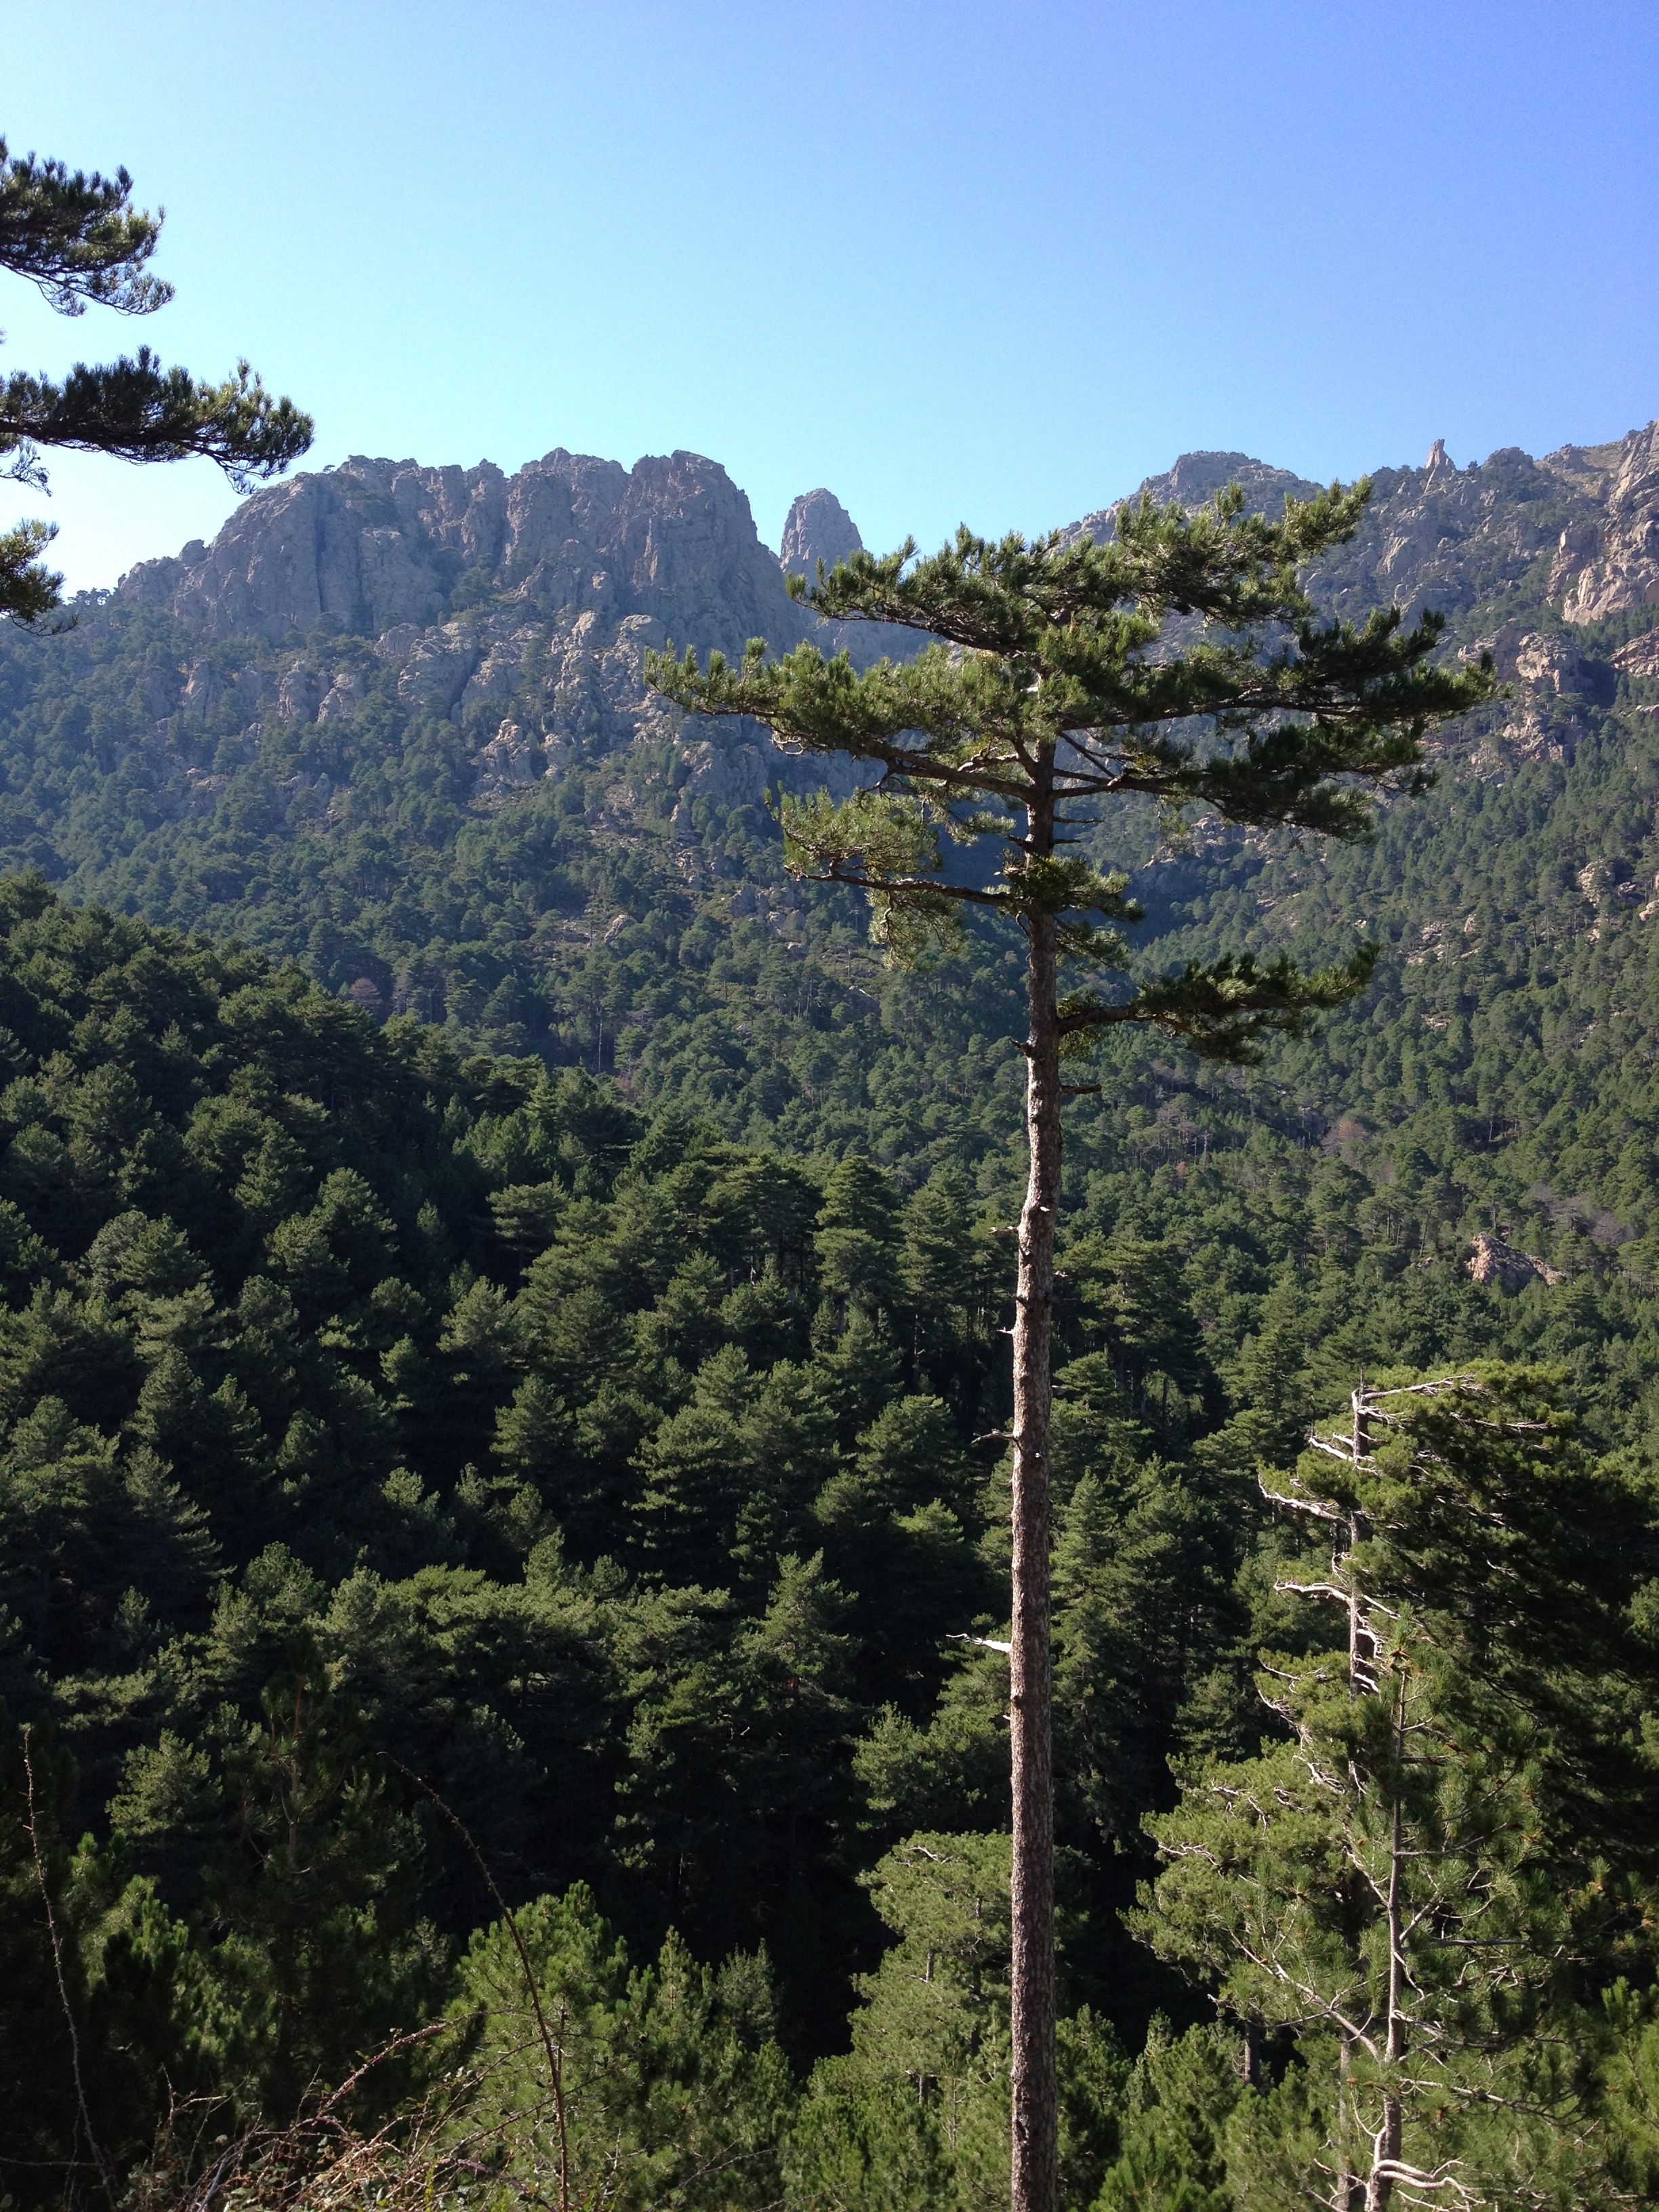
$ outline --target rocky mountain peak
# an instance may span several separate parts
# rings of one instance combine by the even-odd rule
[[[1599,520],[1584,520],[1563,531],[1550,580],[1551,596],[1559,596],[1562,614],[1568,622],[1581,625],[1659,604],[1659,422],[1628,434],[1615,445],[1599,448],[1567,448],[1549,461],[1587,491],[1603,510]]]
[[[759,538],[747,498],[717,463],[686,451],[623,465],[557,448],[510,475],[488,461],[471,469],[363,456],[261,489],[235,511],[210,545],[192,540],[176,557],[144,563],[123,580],[117,598],[163,606],[194,631],[200,658],[157,689],[155,717],[237,713],[244,751],[257,752],[265,723],[349,722],[380,673],[389,671],[400,711],[459,726],[473,764],[473,801],[492,810],[572,760],[686,736],[678,716],[644,682],[645,652],[668,643],[738,655],[754,635],[784,651],[807,637],[872,660],[886,636],[869,625],[828,625],[789,599],[782,568]],[[781,759],[751,725],[722,724],[707,738],[699,723],[689,749],[689,793],[756,801],[771,781],[848,782],[848,769]],[[860,542],[841,503],[820,489],[795,502],[791,545],[833,560]],[[217,659],[246,661],[228,689]]]
[[[1149,496],[1157,505],[1177,504],[1190,514],[1235,483],[1244,489],[1247,511],[1279,516],[1285,495],[1302,500],[1313,496],[1322,488],[1292,473],[1240,453],[1195,452],[1180,456],[1169,472],[1144,480],[1135,497]]]
[[[209,547],[195,541],[178,558],[143,563],[122,581],[123,595],[167,605],[214,638],[254,636],[276,646],[325,620],[341,630],[374,640],[409,624],[420,630],[442,622],[462,582],[469,605],[510,596],[524,611],[566,624],[591,611],[604,628],[635,617],[671,627],[678,638],[735,651],[757,633],[793,643],[801,625],[756,529],[747,499],[718,464],[689,452],[643,459],[633,467],[557,449],[510,477],[489,462],[469,470],[364,457],[263,489],[238,508]]]
[[[799,495],[792,504],[785,526],[779,562],[784,573],[802,574],[815,580],[817,563],[822,560],[827,571],[863,547],[860,535],[843,506],[828,489],[821,487]]]
[[[116,596],[165,607],[194,637],[174,667],[146,669],[141,695],[166,757],[234,720],[251,757],[267,724],[350,726],[377,687],[407,714],[459,726],[481,806],[504,805],[548,772],[649,740],[686,744],[686,823],[697,795],[734,805],[778,782],[827,775],[820,763],[781,758],[752,726],[686,726],[644,683],[644,653],[667,641],[737,653],[753,635],[783,651],[807,638],[861,665],[915,649],[915,638],[864,623],[827,624],[788,599],[785,577],[835,563],[861,544],[842,502],[821,486],[793,502],[779,560],[759,540],[747,499],[717,463],[684,451],[622,464],[557,448],[510,475],[489,462],[465,469],[363,456],[261,489],[239,508],[214,540],[133,570]],[[1361,621],[1377,605],[1443,611],[1458,651],[1491,650],[1510,699],[1465,733],[1479,774],[1515,759],[1570,762],[1613,684],[1654,681],[1659,668],[1659,423],[1600,446],[1565,447],[1539,461],[1511,447],[1458,469],[1437,438],[1422,465],[1376,469],[1371,499],[1355,536],[1312,564],[1309,586],[1322,614]],[[1139,487],[1153,501],[1193,510],[1237,483],[1251,511],[1273,516],[1320,487],[1240,452],[1193,451]],[[193,756],[167,775],[188,781],[190,805],[210,809],[220,775]],[[1109,541],[1123,501],[1076,522],[1063,537]],[[1613,641],[1580,634],[1612,617],[1626,624]]]
[[[1286,495],[1302,500],[1314,495],[1322,488],[1286,471],[1276,468],[1241,453],[1200,451],[1181,455],[1169,471],[1144,480],[1129,501],[1120,500],[1083,518],[1062,534],[1067,543],[1086,535],[1103,544],[1111,539],[1120,508],[1146,497],[1160,506],[1174,503],[1191,514],[1231,484],[1238,483],[1244,490],[1248,512],[1279,517]]]

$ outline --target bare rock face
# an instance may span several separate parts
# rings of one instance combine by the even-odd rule
[[[277,688],[276,713],[282,719],[307,722],[316,720],[320,687],[317,671],[302,660],[285,670]]]
[[[779,560],[759,540],[746,498],[716,463],[684,451],[623,465],[556,449],[511,476],[489,463],[468,469],[365,458],[261,489],[240,507],[214,540],[133,570],[118,589],[121,598],[171,610],[198,639],[176,665],[147,671],[142,696],[161,755],[210,728],[228,744],[227,708],[234,708],[246,757],[258,751],[259,721],[349,726],[388,678],[404,710],[459,726],[471,765],[474,804],[502,805],[547,774],[645,742],[685,745],[683,803],[751,804],[763,790],[854,787],[851,761],[782,756],[757,726],[684,721],[644,684],[645,653],[671,645],[737,653],[753,635],[783,651],[807,638],[861,665],[916,650],[913,636],[866,623],[827,624],[788,597],[785,579],[845,558],[861,541],[842,504],[821,487],[794,501]],[[1573,625],[1659,602],[1659,424],[1604,447],[1565,448],[1539,462],[1512,448],[1460,470],[1436,439],[1422,467],[1378,470],[1360,530],[1313,568],[1310,589],[1324,613],[1362,619],[1378,604],[1458,615],[1484,605],[1531,607],[1530,618],[1503,620],[1485,642],[1512,696],[1474,728],[1475,761],[1570,760],[1619,679],[1659,679],[1659,626],[1601,665],[1538,610],[1537,579],[1547,569],[1553,606]],[[1140,493],[1192,511],[1237,483],[1251,511],[1273,516],[1320,487],[1240,453],[1185,454]],[[1110,541],[1124,504],[1121,500],[1073,523],[1062,537]],[[332,796],[308,785],[291,797],[294,820],[326,814]]]
[[[1569,641],[1531,633],[1520,639],[1515,653],[1515,672],[1522,681],[1552,690],[1557,695],[1582,690],[1584,678],[1583,662],[1578,649]]]
[[[1381,468],[1372,472],[1372,498],[1355,538],[1313,565],[1309,585],[1325,612],[1359,619],[1378,603],[1397,606],[1409,621],[1426,605],[1454,616],[1511,588],[1526,586],[1540,556],[1550,556],[1547,596],[1570,623],[1579,624],[1659,602],[1659,422],[1601,447],[1566,447],[1538,461],[1512,447],[1460,470],[1437,438],[1422,468]],[[1237,452],[1183,455],[1165,474],[1146,479],[1135,495],[1194,510],[1231,482],[1243,486],[1249,510],[1277,517],[1285,495],[1304,500],[1320,489],[1310,482]],[[1063,535],[1109,540],[1122,501],[1086,516]],[[1499,672],[1565,693],[1577,690],[1564,654],[1548,678],[1512,669]]]
[[[363,700],[365,689],[362,676],[356,670],[347,668],[337,672],[318,708],[316,719],[321,724],[338,720],[348,720],[354,716]]]
[[[178,702],[179,713],[198,719],[208,714],[222,697],[224,687],[219,673],[207,659],[197,661],[191,670]]]
[[[793,503],[785,526],[779,562],[785,574],[801,574],[814,581],[819,561],[829,572],[854,552],[862,550],[863,540],[846,510],[832,493],[821,487],[799,495]]]
[[[1570,637],[1539,633],[1522,620],[1511,619],[1466,650],[1470,659],[1483,651],[1491,653],[1496,675],[1508,689],[1503,722],[1487,732],[1479,757],[1483,766],[1494,767],[1504,759],[1571,761],[1585,732],[1585,696],[1591,676],[1578,646]]]
[[[632,470],[559,450],[509,478],[489,463],[469,471],[354,458],[336,471],[302,477],[259,490],[231,517],[210,548],[195,542],[176,560],[145,563],[122,581],[122,594],[170,607],[214,638],[250,635],[276,645],[328,618],[334,627],[375,639],[406,625],[422,631],[441,623],[456,580],[476,575],[488,592],[515,592],[528,610],[574,618],[588,611],[610,622],[641,614],[670,625],[678,641],[734,650],[757,633],[793,644],[804,629],[756,532],[746,499],[719,465],[687,453],[642,460]]]
[[[1599,532],[1564,532],[1553,588],[1561,588],[1561,612],[1567,621],[1583,624],[1659,602],[1659,424],[1653,424],[1620,442],[1617,464],[1605,493],[1605,517]]]
[[[1559,695],[1582,691],[1585,679],[1584,662],[1577,645],[1568,637],[1544,635],[1518,618],[1502,624],[1494,633],[1478,641],[1472,652],[1491,652],[1495,672],[1500,681],[1537,687]]]
[[[543,775],[544,762],[538,757],[542,750],[537,741],[512,720],[506,720],[479,754],[474,797],[489,808],[498,808],[516,793],[532,787]]]
[[[460,696],[482,655],[477,627],[459,620],[424,630],[415,641],[398,678],[398,696],[407,704],[425,708],[446,717]]]
[[[370,635],[394,620],[430,621],[443,609],[444,586],[426,544],[389,522],[372,522],[347,471],[300,477],[261,489],[234,513],[198,561],[182,562],[169,599],[174,614],[198,622],[210,636],[252,635],[275,644],[312,630],[323,616]],[[147,596],[155,582],[170,580],[141,570],[139,589]]]
[[[641,737],[673,738],[680,721],[643,684],[644,652],[670,643],[736,653],[755,635],[785,650],[810,635],[840,640],[789,600],[777,562],[758,539],[747,500],[719,465],[686,452],[642,459],[633,468],[557,450],[509,477],[490,463],[469,470],[355,457],[337,469],[265,488],[237,509],[210,547],[195,540],[176,558],[143,564],[121,582],[121,596],[164,606],[196,626],[205,644],[245,636],[287,651],[277,671],[251,665],[234,682],[251,714],[273,684],[277,716],[307,722],[349,720],[367,696],[363,672],[329,642],[342,633],[372,640],[375,658],[395,671],[398,696],[407,708],[477,729],[477,796],[493,805],[584,745],[609,750]],[[856,531],[829,494],[809,495],[816,543],[835,554],[859,543]],[[223,695],[223,679],[204,656],[186,684],[182,711],[198,719]],[[179,710],[179,681],[170,678],[154,709],[158,720]],[[727,750],[738,733],[717,732],[709,743]]]
[[[1553,1268],[1540,1259],[1523,1252],[1483,1231],[1475,1236],[1467,1272],[1478,1285],[1495,1284],[1506,1291],[1518,1291],[1537,1279],[1552,1285],[1565,1279],[1562,1271]]]
[[[1611,665],[1626,675],[1644,679],[1659,678],[1659,627],[1633,639],[1611,655]]]

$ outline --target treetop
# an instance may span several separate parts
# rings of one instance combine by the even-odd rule
[[[864,672],[807,642],[775,659],[757,638],[733,666],[719,653],[647,656],[647,679],[683,708],[760,720],[788,751],[842,751],[879,766],[879,779],[843,802],[785,798],[780,809],[792,869],[865,889],[889,953],[908,958],[972,904],[1054,927],[1058,958],[1109,975],[1127,964],[1123,928],[1140,919],[1124,878],[1079,855],[1103,800],[1152,799],[1176,837],[1195,810],[1237,824],[1361,839],[1370,832],[1372,792],[1419,793],[1430,781],[1422,744],[1430,725],[1481,703],[1494,690],[1489,656],[1474,669],[1437,665],[1443,619],[1426,611],[1407,629],[1399,608],[1376,611],[1363,625],[1322,619],[1301,575],[1307,562],[1353,534],[1370,493],[1364,482],[1286,503],[1278,521],[1247,513],[1237,485],[1194,514],[1146,499],[1120,510],[1110,538],[980,538],[964,528],[939,553],[918,561],[912,539],[884,557],[860,550],[798,593],[822,617],[900,624],[932,640],[911,659],[884,659]],[[1092,1031],[1121,1022],[1153,1022],[1206,1057],[1247,1058],[1263,1031],[1293,1032],[1364,988],[1374,956],[1364,949],[1313,977],[1281,959],[1262,968],[1246,957],[1188,967],[1111,1004],[1090,990],[1060,1002],[1060,1035],[1077,1052]],[[946,881],[941,836],[963,845],[994,836],[1006,848],[998,876]]]
[[[1366,483],[1286,504],[1279,522],[1246,514],[1237,486],[1195,514],[1145,501],[1122,510],[1110,540],[1005,538],[994,544],[964,530],[937,555],[916,561],[913,540],[884,557],[860,550],[801,595],[823,617],[901,624],[939,640],[903,663],[887,659],[860,674],[844,653],[828,659],[810,642],[775,660],[755,639],[738,664],[653,654],[649,679],[669,697],[701,712],[750,715],[769,725],[787,748],[845,751],[882,763],[884,792],[925,792],[933,806],[1024,809],[1041,782],[1050,785],[1054,803],[1140,794],[1176,810],[1206,806],[1231,822],[1364,836],[1370,813],[1357,785],[1410,792],[1424,787],[1421,738],[1431,723],[1490,696],[1490,671],[1435,665],[1443,621],[1425,612],[1407,629],[1398,609],[1376,611],[1363,626],[1321,620],[1298,573],[1304,562],[1352,534],[1370,493]],[[1195,636],[1167,635],[1171,617],[1202,625]]]

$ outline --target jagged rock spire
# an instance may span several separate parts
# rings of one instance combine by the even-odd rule
[[[816,578],[817,564],[821,559],[829,570],[864,544],[854,524],[839,501],[827,489],[821,487],[799,495],[792,505],[785,527],[781,550],[781,564],[786,573],[803,574],[811,580]]]

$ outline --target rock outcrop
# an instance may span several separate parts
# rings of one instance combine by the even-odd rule
[[[586,611],[610,623],[634,615],[658,620],[684,641],[738,650],[750,635],[801,634],[775,566],[757,538],[747,500],[719,465],[687,453],[641,460],[633,469],[556,450],[509,478],[490,463],[466,471],[355,457],[338,468],[261,489],[232,516],[210,548],[195,543],[176,560],[146,563],[122,581],[123,592],[165,604],[213,636],[252,635],[277,645],[324,620],[372,639],[404,624],[422,630],[441,621],[463,575],[476,596],[510,592],[525,608],[571,623]]]
[[[1240,453],[1205,451],[1182,455],[1169,471],[1145,479],[1129,501],[1121,500],[1083,517],[1063,531],[1062,538],[1069,543],[1086,535],[1103,544],[1109,542],[1115,530],[1117,514],[1124,506],[1146,498],[1160,506],[1176,504],[1190,514],[1213,499],[1218,493],[1236,483],[1244,489],[1247,511],[1278,519],[1286,495],[1303,500],[1316,495],[1320,486]]]
[[[1632,433],[1613,449],[1565,449],[1579,472],[1590,477],[1591,495],[1604,509],[1599,529],[1589,525],[1564,533],[1551,578],[1551,595],[1559,594],[1562,616],[1571,623],[1587,623],[1659,603],[1659,422]],[[1595,469],[1595,461],[1604,456],[1611,463],[1603,474]]]
[[[337,640],[371,641],[374,660],[394,669],[398,702],[415,713],[458,721],[477,741],[475,799],[498,807],[565,757],[679,734],[679,720],[643,684],[644,652],[671,642],[737,653],[754,635],[784,650],[808,636],[872,659],[881,641],[867,625],[828,627],[788,599],[782,570],[757,537],[747,499],[717,464],[686,453],[641,460],[633,469],[559,450],[509,477],[487,462],[471,471],[363,458],[261,490],[234,513],[210,546],[196,540],[176,558],[148,562],[123,579],[119,596],[167,606],[210,643],[248,637],[276,650],[278,667],[248,671],[248,720],[266,691],[276,718],[307,723],[351,716],[365,696],[365,672]],[[696,726],[690,782],[708,782],[713,760],[734,750],[753,755],[760,781],[847,781],[826,767],[782,762],[762,732]],[[860,541],[840,502],[821,491],[796,502],[794,544],[836,557]],[[222,677],[207,659],[154,707],[156,716],[202,713],[222,696]]]
[[[1522,1251],[1486,1231],[1476,1234],[1466,1269],[1471,1277],[1479,1285],[1494,1284],[1505,1290],[1518,1291],[1535,1279],[1552,1285],[1565,1279],[1564,1273],[1539,1258]]]
[[[1460,470],[1437,438],[1421,468],[1382,468],[1372,472],[1372,498],[1358,533],[1316,566],[1310,579],[1316,596],[1329,612],[1358,617],[1378,603],[1398,605],[1410,619],[1426,605],[1453,616],[1531,580],[1541,556],[1550,556],[1546,596],[1565,621],[1577,626],[1659,603],[1659,425],[1658,422],[1602,447],[1566,447],[1539,460],[1510,447]],[[1231,482],[1243,485],[1249,511],[1277,515],[1285,495],[1305,500],[1320,487],[1240,453],[1184,454],[1169,472],[1146,479],[1133,495],[1194,510]],[[1085,516],[1063,534],[1109,541],[1123,501]]]
[[[470,470],[366,459],[263,489],[240,507],[214,540],[133,570],[118,596],[166,607],[195,630],[202,648],[179,667],[147,668],[142,697],[156,729],[221,727],[232,709],[252,745],[260,720],[349,724],[385,669],[404,709],[460,725],[472,754],[478,804],[503,805],[549,769],[650,739],[687,742],[687,791],[732,804],[780,782],[847,784],[848,764],[786,762],[756,728],[681,724],[642,682],[645,652],[668,643],[736,653],[755,635],[783,650],[806,638],[866,665],[884,651],[914,652],[915,639],[866,624],[826,625],[787,596],[786,576],[832,565],[861,544],[845,507],[822,487],[793,501],[779,560],[759,541],[747,500],[718,464],[687,452],[643,459],[632,467],[556,450],[510,476],[487,462]],[[1539,461],[1511,448],[1460,470],[1437,438],[1421,468],[1379,469],[1361,530],[1314,568],[1310,586],[1325,611],[1360,620],[1380,603],[1412,617],[1426,605],[1456,618],[1492,605],[1492,628],[1464,627],[1462,651],[1491,650],[1510,696],[1474,725],[1468,742],[1483,773],[1516,759],[1569,762],[1620,681],[1637,686],[1659,679],[1659,623],[1603,661],[1574,636],[1589,623],[1659,605],[1659,424],[1603,447],[1566,447]],[[1136,494],[1194,510],[1234,482],[1262,514],[1317,493],[1314,483],[1237,452],[1189,453]],[[1110,540],[1124,501],[1085,515],[1063,535]],[[167,774],[193,808],[206,802],[177,763]]]
[[[1579,645],[1569,635],[1541,633],[1518,617],[1504,623],[1468,649],[1470,658],[1481,652],[1491,653],[1496,675],[1508,688],[1501,722],[1486,734],[1480,757],[1490,763],[1506,757],[1571,761],[1585,732],[1588,694],[1594,679]]]
[[[785,526],[779,562],[785,574],[804,574],[810,581],[816,580],[817,564],[822,562],[827,572],[862,547],[863,542],[849,514],[833,494],[821,487],[798,496],[793,503]]]

